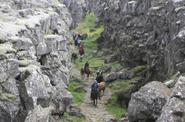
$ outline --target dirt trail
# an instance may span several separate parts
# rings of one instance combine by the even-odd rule
[[[92,83],[93,79],[93,78],[92,76],[88,82],[86,82],[85,88],[87,92],[85,97],[84,101],[80,107],[82,111],[82,112],[85,116],[86,118],[86,122],[111,122],[110,120],[115,118],[106,110],[105,105],[105,104],[107,101],[111,96],[110,90],[108,89],[105,90],[105,93],[101,100],[98,101],[98,103],[97,107],[95,107],[90,99],[90,87]]]

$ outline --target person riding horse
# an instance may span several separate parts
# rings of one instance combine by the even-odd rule
[[[99,96],[99,86],[97,81],[95,80],[91,86],[91,93],[90,97],[92,101],[93,99],[93,104],[96,105],[97,105]]]
[[[84,66],[84,73],[88,75],[86,76],[89,77],[90,73],[89,65],[88,61],[87,61]]]
[[[104,81],[104,79],[102,74],[103,73],[98,71],[97,74],[96,79],[99,84],[101,82]]]
[[[99,99],[101,99],[101,98],[104,94],[105,89],[106,85],[105,80],[104,80],[102,72],[98,71],[97,73],[96,80],[98,82],[99,86]]]
[[[84,54],[85,53],[83,44],[80,44],[79,49],[80,60],[82,60],[82,58]]]

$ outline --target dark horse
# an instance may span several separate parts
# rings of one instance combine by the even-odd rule
[[[80,61],[82,61],[82,58],[85,53],[84,48],[84,47],[81,43],[79,49]]]
[[[86,73],[87,77],[88,79],[91,72],[89,66],[89,64],[90,63],[86,62],[84,68],[81,68],[81,74],[83,77]]]
[[[91,100],[93,100],[93,104],[96,106],[98,102],[99,94],[99,86],[97,82],[98,81],[94,81],[94,82],[91,86]]]
[[[91,91],[91,100],[92,100],[94,105],[97,106],[99,95],[100,94],[96,91]]]

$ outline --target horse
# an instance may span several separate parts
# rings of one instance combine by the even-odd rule
[[[79,50],[80,59],[82,62],[82,58],[85,52],[84,53],[84,49],[83,45],[80,45]]]
[[[100,81],[102,82],[98,83],[99,85],[99,98],[103,96],[104,94],[104,93],[106,86],[106,82],[104,81]]]
[[[92,100],[94,105],[97,106],[98,101],[99,93],[95,91],[91,91],[91,100]]]
[[[99,83],[98,85],[97,81],[93,81],[95,82],[91,85],[91,100],[92,100],[94,105],[96,106],[98,102],[99,94]]]
[[[83,76],[86,75],[88,79],[89,77],[89,76],[91,73],[90,69],[87,67],[84,69],[85,68],[81,68],[80,72],[82,77]]]
[[[76,53],[72,53],[71,56],[71,61],[74,62],[75,62],[78,57]]]

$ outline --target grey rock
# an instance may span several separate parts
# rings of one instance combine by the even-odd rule
[[[129,120],[130,122],[139,121],[152,121],[150,122],[157,120],[161,113],[161,111],[163,107],[166,103],[170,96],[171,90],[168,88],[162,83],[156,81],[152,81],[154,82],[149,83],[143,87],[137,92],[132,94],[131,99],[129,103],[128,112]]]
[[[185,120],[184,116],[185,110],[185,104],[184,100],[180,100],[179,98],[174,97],[170,99],[164,107],[161,114],[162,115],[158,118],[157,122],[184,122]]]
[[[72,106],[69,107],[69,115],[72,116],[83,117],[85,116],[81,113],[81,109],[77,106],[72,105]]]
[[[119,76],[117,72],[113,72],[109,74],[105,77],[105,81],[107,82],[111,82],[116,80],[120,77]]]
[[[119,72],[118,73],[120,79],[131,79],[134,75],[134,73],[133,72],[126,69],[124,69]]]
[[[71,39],[69,29],[72,23],[71,13],[69,13],[69,9],[61,1],[55,0],[56,1],[48,0],[5,0],[7,1],[0,0],[1,4],[0,9],[0,73],[0,121],[5,122],[25,122],[23,121],[32,122],[42,121],[40,122],[52,121],[52,111],[64,112],[66,109],[72,102],[72,95],[66,89],[69,82],[70,56],[67,45],[68,42],[63,40]],[[54,30],[58,30],[58,33],[53,34]],[[52,86],[52,82],[55,82],[55,86]]]
[[[127,0],[93,0],[90,2],[87,1],[87,5],[90,10],[95,12],[98,15],[99,19],[105,23],[105,28],[100,41],[99,44],[100,49],[107,49],[110,51],[107,55],[114,55],[115,60],[122,62],[126,65],[130,67],[146,64],[148,67],[147,73],[144,77],[147,81],[156,80],[165,80],[166,76],[170,76],[174,74],[178,70],[184,73],[184,58],[185,58],[183,54],[184,50],[184,17],[183,13],[184,9],[184,0],[163,0],[165,1],[157,0],[138,0],[140,1],[134,0],[131,1]]]
[[[182,99],[185,99],[185,92],[184,94],[185,90],[185,77],[184,76],[180,76],[178,80],[177,79],[177,83],[176,83],[174,88],[173,91],[172,96],[175,97]]]

